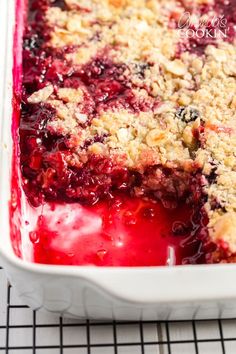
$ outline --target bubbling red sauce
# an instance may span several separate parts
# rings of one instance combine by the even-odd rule
[[[76,203],[71,204],[59,203],[48,203],[41,208],[33,211],[34,217],[24,223],[29,239],[22,251],[25,257],[30,258],[26,254],[31,247],[31,260],[37,263],[65,265],[127,266],[152,266],[190,264],[205,263],[206,245],[202,246],[208,235],[204,229],[204,215],[198,216],[197,221],[192,208],[185,205],[180,205],[172,211],[166,209],[159,203],[147,201],[136,198],[130,198],[123,195],[119,195],[109,202],[99,202],[94,206],[86,207]],[[31,223],[34,219],[34,227]],[[213,246],[209,244],[209,250]]]

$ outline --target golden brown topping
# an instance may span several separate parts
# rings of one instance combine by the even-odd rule
[[[42,102],[46,102],[49,97],[50,97],[54,90],[53,87],[53,85],[49,85],[45,87],[36,92],[33,93],[28,99],[28,103],[34,104]]]

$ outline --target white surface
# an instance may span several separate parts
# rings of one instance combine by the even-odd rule
[[[76,321],[63,318],[60,330],[60,320],[58,316],[37,312],[35,316],[35,323],[32,309],[24,307],[17,295],[14,288],[11,288],[9,305],[7,299],[8,287],[6,278],[3,270],[0,270],[0,353],[7,353],[7,347],[9,354],[74,354],[115,354],[114,345],[114,328],[113,323],[99,324],[90,321],[88,328],[85,321]],[[143,336],[141,341],[140,327],[139,323],[130,324],[122,323],[115,324],[117,347],[117,354],[195,354],[197,353],[194,341],[194,335],[192,321],[187,322],[177,322],[169,323],[169,337],[170,349],[169,353],[167,344],[159,344],[167,341],[166,323],[159,323],[155,322],[142,324]],[[224,337],[226,341],[224,342],[225,352],[223,352],[218,321],[195,322],[198,354],[236,354],[236,320],[222,320],[221,323]],[[88,344],[87,329],[89,329],[89,340],[91,347],[89,352],[88,348]],[[35,333],[35,344],[33,344],[33,333]],[[183,341],[189,341],[189,343],[183,343]],[[8,331],[8,342],[6,335]],[[231,338],[235,340],[227,341]],[[132,346],[127,344],[132,342]]]

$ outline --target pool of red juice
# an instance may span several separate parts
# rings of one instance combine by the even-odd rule
[[[34,209],[34,216],[31,220],[25,220],[26,235],[28,241],[23,248],[23,258],[29,250],[29,243],[31,250],[31,260],[37,263],[64,265],[128,266],[149,266],[172,265],[187,263],[202,263],[201,243],[197,236],[201,227],[193,222],[193,211],[191,207],[184,205],[180,205],[175,209],[165,209],[161,203],[132,198],[125,196],[119,196],[108,202],[100,202],[93,206],[88,207],[75,203],[71,204],[65,203],[58,204],[51,203],[45,204],[42,208]]]

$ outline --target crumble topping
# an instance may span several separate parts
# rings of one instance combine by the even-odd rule
[[[85,59],[90,60],[98,50],[109,47],[111,56],[115,62],[124,62],[128,63],[135,62],[146,61],[149,56],[162,54],[166,57],[172,59],[175,54],[175,47],[179,40],[178,33],[173,29],[169,29],[169,18],[171,9],[177,5],[175,1],[158,1],[153,0],[145,1],[128,0],[123,2],[119,2],[115,5],[110,1],[105,0],[101,1],[90,1],[80,4],[80,2],[66,2],[71,10],[67,11],[63,11],[58,8],[52,7],[48,9],[47,16],[48,24],[53,27],[52,37],[50,43],[54,47],[61,47],[70,45],[79,46],[78,51],[72,54],[68,54],[67,58],[72,60],[74,64],[81,64],[85,63]],[[79,5],[78,9],[86,8],[86,12],[77,10],[75,5]],[[184,72],[181,66],[180,73]]]
[[[66,10],[51,5],[46,12],[46,23],[50,30],[50,38],[45,44],[45,48],[60,52],[65,65],[73,69],[64,82],[47,80],[34,92],[28,95],[27,100],[28,104],[49,107],[53,110],[52,118],[45,123],[45,130],[54,136],[66,137],[66,143],[72,153],[64,159],[71,166],[83,166],[89,163],[90,156],[96,155],[100,158],[110,158],[120,166],[134,173],[139,173],[143,181],[133,189],[136,195],[146,195],[145,190],[152,191],[156,198],[161,198],[165,190],[168,195],[177,195],[182,198],[189,188],[192,176],[201,173],[200,187],[209,220],[208,228],[211,239],[218,244],[223,240],[227,244],[229,255],[236,253],[236,126],[236,41],[234,36],[227,40],[218,38],[201,46],[201,53],[191,49],[179,51],[179,47],[183,40],[180,36],[177,25],[178,19],[189,8],[196,16],[207,11],[213,16],[218,8],[222,9],[217,0],[172,1],[160,0],[65,0]],[[188,49],[191,41],[186,40]]]
[[[28,99],[28,103],[33,104],[39,103],[42,102],[46,102],[49,97],[50,97],[54,90],[53,85],[48,85],[50,86],[45,86],[45,87],[33,93]]]

